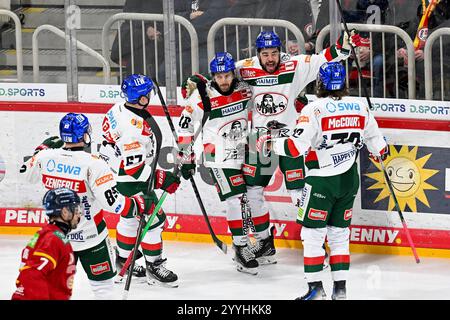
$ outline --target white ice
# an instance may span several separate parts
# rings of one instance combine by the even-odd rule
[[[258,275],[254,276],[237,272],[232,259],[232,249],[228,245],[228,255],[223,254],[213,243],[196,243],[164,241],[165,255],[168,259],[167,267],[179,275],[179,288],[167,288],[132,282],[128,299],[188,300],[291,300],[306,292],[307,285],[303,275],[302,249],[279,248],[277,252],[278,263],[274,265],[260,266]],[[379,255],[371,254],[351,254],[351,265],[347,287],[347,299],[364,300],[369,299],[404,299],[409,300],[450,299],[450,259],[421,257],[421,264],[416,264],[412,256]],[[0,300],[8,300],[15,289],[15,282],[18,272],[21,251],[31,236],[10,236],[0,235]],[[72,299],[94,299],[86,276],[82,267],[78,264]],[[329,299],[331,293],[332,282],[329,267],[324,272],[324,286]],[[117,299],[121,299],[124,285],[115,285]]]

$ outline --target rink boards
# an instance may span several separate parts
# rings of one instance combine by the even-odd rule
[[[373,99],[375,114],[391,148],[391,156],[386,161],[386,167],[403,180],[397,182],[399,202],[413,239],[420,255],[450,257],[450,127],[450,102],[383,99]],[[92,152],[96,154],[98,145],[101,141],[101,124],[104,114],[119,96],[115,87],[108,92],[104,87],[98,86],[102,93],[84,94],[85,99],[99,103],[77,103],[55,102],[65,100],[63,88],[58,89],[60,96],[49,102],[51,94],[44,90],[44,96],[33,96],[30,102],[0,101],[0,177],[5,176],[0,182],[0,233],[15,234],[31,234],[45,222],[45,215],[40,208],[40,200],[45,190],[39,185],[29,185],[18,173],[22,163],[45,138],[57,134],[59,120],[66,112],[81,112],[87,114],[93,127],[93,139]],[[352,250],[358,252],[412,254],[399,218],[377,166],[367,158],[367,151],[363,150],[358,160],[361,173],[361,187],[355,202],[352,221],[351,236]],[[164,237],[171,240],[212,242],[189,182],[183,181],[178,193],[168,197],[163,207],[168,215]],[[278,245],[286,247],[302,247],[299,238],[300,226],[295,222],[296,212],[285,189],[281,174],[277,172],[264,193],[271,210],[271,222],[275,227],[275,238]],[[201,165],[195,177],[213,228],[220,238],[230,244],[230,236],[225,217],[225,206],[220,202],[205,168]],[[170,152],[174,144],[171,132],[161,107],[156,105],[158,101],[152,100],[155,105],[149,109],[155,116],[163,132],[163,156],[159,164],[164,170],[173,168]],[[105,212],[105,218],[113,236],[118,217]],[[175,123],[183,108],[173,106],[171,113]],[[18,100],[20,96],[8,96],[0,91],[0,100]],[[27,92],[38,95],[43,91],[35,90]]]

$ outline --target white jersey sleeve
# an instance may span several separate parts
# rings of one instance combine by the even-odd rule
[[[110,170],[107,164],[102,159],[93,159],[90,164],[87,174],[87,182],[91,191],[92,191],[94,197],[100,204],[103,210],[124,216],[128,216],[132,213],[130,212],[134,207],[134,202],[129,198],[124,196],[117,191],[116,184],[113,173]]]
[[[34,184],[40,181],[40,176],[42,164],[41,161],[42,155],[45,154],[46,150],[42,150],[33,156],[25,162],[22,166],[20,170],[20,172],[25,178],[27,182]]]
[[[320,125],[317,120],[317,118],[313,116],[313,108],[305,108],[297,120],[297,124],[291,137],[275,139],[273,143],[273,149],[276,154],[284,156],[294,157],[298,157],[308,152],[312,145],[313,141],[317,140],[317,135],[320,130]]]
[[[379,128],[376,120],[371,112],[367,111],[368,115],[367,116],[367,120],[363,134],[364,141],[366,145],[369,152],[377,156],[381,155],[381,151],[385,148],[387,144]]]

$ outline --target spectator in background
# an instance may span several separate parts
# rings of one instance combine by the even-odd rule
[[[121,47],[121,54],[122,64],[125,68],[124,78],[129,75],[138,73],[151,75],[152,77],[156,76],[156,66],[159,66],[158,77],[162,84],[165,78],[164,57],[164,43],[162,35],[164,30],[162,22],[153,23],[152,21],[144,22],[144,31],[145,39],[143,41],[141,21],[132,21],[132,30],[130,30],[130,21],[126,20],[120,25]],[[126,0],[124,5],[123,12],[163,14],[163,0]],[[180,15],[186,18],[190,18],[191,8],[191,2],[184,0],[174,0],[175,14]],[[118,33],[112,45],[111,54],[111,60],[118,64],[120,63],[119,42],[119,35]],[[133,59],[131,47],[133,43]],[[145,51],[145,66],[144,63],[144,49]]]
[[[0,0],[0,10],[11,10],[11,5],[10,0]],[[3,25],[8,23],[9,19],[10,19],[8,16],[4,15],[0,15],[0,30],[1,30]]]
[[[313,17],[311,5],[311,0],[289,0],[273,1],[278,7],[273,8],[276,10],[270,11],[269,12],[268,18],[277,19],[282,19],[291,22],[297,26],[301,31],[305,41],[305,49],[307,54],[313,54],[315,46],[312,39],[313,33]],[[289,40],[286,45],[286,52],[293,55],[300,54],[298,47],[298,45],[295,40]],[[273,14],[278,11],[277,15]]]
[[[199,6],[199,11],[203,11],[203,13],[198,15],[193,19],[191,21],[198,35],[199,47],[199,63],[200,73],[206,74],[209,73],[209,62],[207,56],[207,35],[212,25],[218,20],[227,16],[231,6],[236,5],[234,4],[240,0],[227,0],[215,1],[213,0],[204,2],[203,0],[199,0],[198,4]],[[216,51],[219,51],[223,49],[223,32],[218,32],[216,39]]]
[[[416,16],[410,20],[402,23],[398,26],[407,32],[414,41],[416,69],[416,96],[423,99],[425,96],[424,69],[424,48],[426,40],[433,31],[441,27],[449,26],[450,12],[450,0],[441,0],[430,12],[429,20],[427,25],[421,25],[421,21],[424,14],[427,10],[428,4],[425,6],[420,0],[417,7]],[[397,52],[399,60],[403,68],[406,69],[408,64],[407,52],[406,48],[400,48]],[[440,61],[439,50],[433,50],[433,61],[437,61],[433,65],[433,74],[440,74],[440,64],[436,63]],[[447,49],[446,58],[449,53]],[[425,28],[428,30],[424,32]]]

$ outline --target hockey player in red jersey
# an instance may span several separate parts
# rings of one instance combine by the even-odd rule
[[[80,204],[80,197],[73,191],[66,188],[60,188],[47,191],[43,199],[43,204],[46,213],[49,219],[49,223],[37,232],[22,251],[20,273],[16,281],[16,290],[12,296],[12,300],[69,300],[72,295],[73,280],[76,270],[74,254],[70,243],[66,236],[71,230],[76,229],[81,217],[82,210]]]

